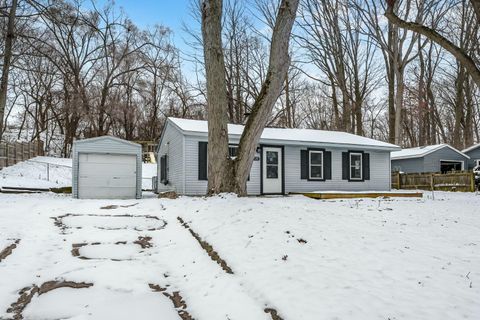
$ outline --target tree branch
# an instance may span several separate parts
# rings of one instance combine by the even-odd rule
[[[456,58],[466,69],[480,89],[480,70],[472,58],[462,49],[433,29],[415,22],[408,22],[398,17],[394,12],[393,7],[394,9],[395,0],[387,0],[388,5],[385,14],[386,18],[392,23],[402,28],[421,34],[442,47]],[[472,0],[473,4],[476,0]]]

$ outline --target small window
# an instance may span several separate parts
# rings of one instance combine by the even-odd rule
[[[475,160],[475,167],[480,166],[480,159],[476,159],[478,160]]]
[[[234,145],[229,145],[229,155],[230,159],[234,160],[237,156],[238,148],[238,146]]]
[[[319,151],[311,150],[309,152],[309,179],[316,180],[322,180],[323,178],[323,170],[324,172],[323,165],[323,151]]]
[[[362,153],[350,153],[350,180],[362,180]]]

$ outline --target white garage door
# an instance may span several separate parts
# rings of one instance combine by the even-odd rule
[[[79,169],[78,192],[79,198],[92,199],[127,199],[136,197],[136,155],[130,155],[96,154],[79,154]]]

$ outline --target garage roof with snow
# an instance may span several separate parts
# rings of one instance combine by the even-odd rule
[[[471,158],[467,155],[447,144],[436,144],[438,145],[433,145],[418,147],[403,149],[399,151],[392,152],[391,157],[392,160],[410,159],[415,158],[420,158],[443,148],[448,148],[454,151],[468,159]]]

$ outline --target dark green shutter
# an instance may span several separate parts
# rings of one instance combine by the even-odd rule
[[[301,179],[308,179],[308,151],[306,150],[301,150],[300,153],[301,171]]]
[[[370,160],[369,153],[363,153],[363,160],[362,158],[363,164],[363,180],[370,180]]]
[[[198,148],[198,180],[207,180],[207,142],[199,142]]]
[[[332,178],[332,167],[331,152],[329,151],[325,151],[324,154],[324,179],[327,180],[331,180]]]
[[[342,179],[345,180],[349,180],[349,153],[347,152],[342,152]]]
[[[160,158],[160,180],[164,185],[168,184],[167,173],[167,155],[165,155]]]

